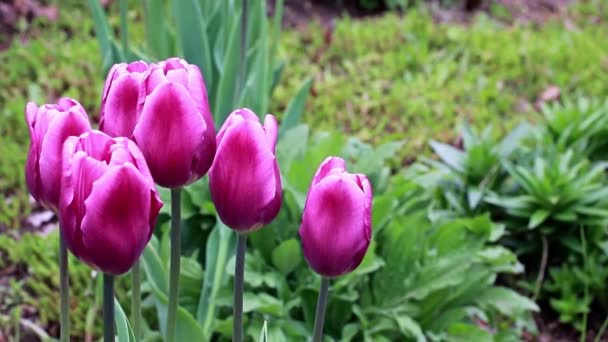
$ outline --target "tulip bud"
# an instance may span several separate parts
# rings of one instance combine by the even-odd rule
[[[214,158],[216,146],[214,122],[210,112],[204,80],[198,67],[176,58],[151,66],[143,80],[139,96],[137,113],[140,113],[133,131],[133,138],[141,149],[156,183],[165,187],[180,187],[196,181],[208,171]]]
[[[77,137],[70,137],[65,143],[63,151],[62,189],[60,199],[60,218],[61,232],[68,247],[75,256],[102,272],[117,275],[127,272],[138,259],[150,239],[156,219],[162,204],[144,157],[135,143],[126,138],[111,138],[100,131],[92,131]]]
[[[128,64],[124,63],[114,65],[109,72],[106,80],[104,86],[100,111],[100,130],[113,137],[121,136],[126,137],[131,137],[139,116],[138,110],[138,99],[143,79],[149,68],[148,64],[143,61],[137,61]]]
[[[25,114],[30,134],[30,146],[25,169],[26,183],[33,197],[47,207],[56,210],[59,204],[59,199],[61,176],[61,155],[63,143],[70,136],[77,136],[91,129],[85,110],[77,101],[67,98],[62,98],[55,104],[46,104],[39,107],[32,102],[27,103]]]
[[[281,178],[275,155],[275,148],[277,136],[277,122],[273,115],[266,115],[263,127],[259,122],[259,118],[248,109],[238,109],[230,114],[219,132],[217,137],[218,147],[216,156],[209,174],[209,182],[210,192],[218,214],[224,224],[237,231],[250,231],[260,228],[273,220],[280,210],[282,194]]]
[[[371,216],[372,194],[371,186],[366,176],[362,174],[350,174],[345,169],[345,163],[343,159],[335,157],[329,157],[324,160],[314,177],[307,196],[301,225],[299,231],[304,255],[311,268],[320,275],[327,277],[335,277],[352,271],[360,264],[370,243],[371,235]]]

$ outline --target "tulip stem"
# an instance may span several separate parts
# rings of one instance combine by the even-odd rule
[[[237,234],[237,243],[235,267],[234,290],[233,320],[233,342],[241,342],[243,333],[242,315],[243,311],[243,301],[244,279],[244,267],[246,244],[247,234]]]
[[[180,273],[181,239],[180,227],[181,221],[181,188],[173,188],[171,191],[171,230],[170,234],[171,238],[170,276],[169,285],[169,302],[167,324],[167,341],[170,342],[174,341],[175,335],[175,327],[178,302],[179,278]]]
[[[69,332],[70,328],[69,315],[69,282],[68,255],[67,246],[64,238],[60,231],[59,254],[60,282],[60,342],[69,342]]]
[[[139,259],[133,266],[131,270],[132,280],[132,312],[133,330],[135,341],[140,341],[141,339],[141,279],[140,264]]]
[[[114,275],[104,273],[103,278],[103,307],[104,335],[104,342],[114,342],[115,338],[114,329]]]
[[[316,311],[313,338],[313,342],[321,342],[323,337],[323,329],[328,296],[330,279],[326,277],[322,277]]]

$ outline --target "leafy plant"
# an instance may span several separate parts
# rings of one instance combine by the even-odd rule
[[[483,212],[486,197],[500,184],[500,179],[506,174],[501,165],[501,161],[508,159],[518,146],[522,138],[528,134],[530,126],[523,124],[518,126],[498,142],[492,135],[492,129],[489,125],[481,134],[477,134],[466,122],[462,127],[460,138],[462,142],[462,149],[454,146],[434,141],[430,143],[432,149],[438,157],[439,161],[423,157],[423,164],[418,164],[414,169],[418,179],[436,194],[433,211],[435,216],[448,215],[470,215]]]
[[[608,190],[605,186],[606,182],[605,173],[606,165],[602,163],[594,165],[585,159],[577,158],[571,149],[565,152],[547,156],[535,156],[530,164],[516,165],[510,162],[505,162],[504,166],[513,180],[515,184],[505,184],[513,190],[504,191],[502,195],[494,194],[488,197],[486,201],[504,209],[508,215],[528,221],[526,225],[528,229],[533,229],[548,221],[600,226],[608,223]]]
[[[579,97],[574,100],[566,100],[561,103],[556,103],[543,106],[541,111],[544,118],[544,124],[540,127],[545,129],[540,134],[552,140],[557,147],[562,150],[572,148],[590,157],[594,156],[598,157],[605,156],[603,152],[608,136],[608,99],[604,101],[595,100],[582,97]]]

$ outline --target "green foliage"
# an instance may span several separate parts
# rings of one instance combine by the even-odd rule
[[[21,312],[34,310],[39,318],[38,324],[44,327],[59,320],[59,295],[58,240],[59,236],[57,229],[43,236],[35,234],[23,234],[18,242],[8,235],[0,235],[0,269],[8,270],[12,269],[15,276],[7,286],[0,285],[0,312]],[[73,336],[99,336],[101,332],[101,295],[96,289],[96,282],[101,283],[93,270],[70,255],[69,262],[69,272],[71,307],[71,332]],[[117,283],[117,298],[127,299],[126,282],[121,278]],[[0,326],[6,326],[2,322],[8,318],[0,315]]]
[[[327,155],[343,156],[349,164],[349,170],[368,173],[375,192],[373,223],[374,240],[361,266],[353,273],[332,281],[325,334],[332,340],[392,340],[401,338],[424,340],[451,340],[458,336],[463,339],[482,335],[490,339],[494,333],[480,329],[477,322],[482,321],[498,333],[516,337],[519,330],[513,328],[521,322],[527,322],[529,313],[538,309],[533,302],[511,290],[493,285],[499,273],[520,273],[523,269],[514,254],[496,243],[505,229],[489,221],[489,216],[449,220],[433,223],[427,216],[429,193],[401,176],[390,177],[388,163],[402,143],[390,143],[374,147],[340,133],[311,132],[307,126],[301,125],[284,132],[277,147],[277,156],[283,176],[283,207],[277,218],[265,228],[249,235],[246,259],[244,306],[246,334],[256,341],[265,325],[270,339],[285,340],[300,340],[308,337],[312,329],[319,279],[309,268],[303,258],[299,242],[296,238],[307,190],[318,166]],[[234,240],[234,233],[224,227],[212,228],[217,224],[205,182],[184,191],[184,235],[196,241],[197,247],[187,248],[181,263],[193,265],[182,269],[182,289],[179,301],[183,309],[183,325],[198,316],[198,328],[189,325],[190,333],[201,328],[206,339],[230,340],[232,318],[232,281],[234,262],[232,247],[218,245],[222,233]],[[165,296],[169,246],[165,223],[161,223],[159,239],[154,238],[144,254],[144,267],[150,287],[150,299],[156,303]],[[201,269],[205,270],[185,282],[186,269]],[[204,301],[195,301],[206,291],[215,292]],[[163,322],[163,308],[157,305],[159,322]],[[228,278],[212,276],[217,272],[228,274]]]
[[[277,62],[277,48],[280,36],[283,1],[277,1],[275,5],[275,18],[267,19],[266,0],[251,0],[244,19],[241,2],[233,0],[225,1],[151,1],[145,4],[144,22],[146,31],[146,46],[131,46],[128,39],[121,37],[122,45],[111,31],[106,15],[98,1],[90,0],[89,4],[95,25],[95,29],[106,71],[115,63],[140,59],[147,60],[151,62],[173,56],[180,56],[199,66],[205,78],[209,100],[216,123],[221,124],[233,109],[246,106],[262,117],[267,112],[271,95],[283,69],[283,64]],[[304,102],[311,84],[307,82],[299,93],[300,102]],[[121,24],[121,34],[126,30],[127,24],[124,20]],[[175,35],[170,34],[169,27],[176,27]],[[292,115],[296,120],[301,114],[297,111]],[[246,22],[246,31],[243,30],[243,18]],[[304,104],[296,104],[298,109]]]
[[[429,187],[433,188],[439,206],[433,210],[433,216],[438,217],[445,215],[469,215],[482,212],[486,209],[485,198],[494,190],[505,173],[500,164],[501,161],[511,156],[520,141],[529,131],[529,126],[524,124],[518,126],[500,141],[493,137],[491,126],[487,127],[481,134],[477,134],[474,129],[467,124],[463,124],[460,136],[462,143],[462,149],[446,144],[431,140],[430,146],[440,160],[438,161],[426,157],[421,158],[424,163],[412,168],[417,180]]]
[[[282,109],[292,92],[312,71],[315,75],[314,95],[310,98],[304,120],[315,128],[340,128],[365,140],[380,143],[408,137],[398,157],[406,160],[426,148],[429,137],[443,141],[451,141],[454,136],[453,126],[464,118],[477,126],[492,124],[495,128],[510,129],[521,117],[531,116],[535,99],[549,85],[558,85],[563,94],[582,93],[595,97],[607,94],[605,61],[608,56],[603,27],[592,23],[587,16],[598,10],[589,4],[584,15],[576,6],[568,12],[577,19],[577,29],[569,30],[557,21],[538,26],[520,24],[505,26],[480,14],[471,25],[434,24],[428,11],[421,8],[411,8],[402,17],[393,14],[362,20],[344,19],[337,22],[328,46],[323,39],[323,28],[317,26],[304,33],[286,32],[283,49],[289,55],[289,67],[285,72],[285,81],[277,88],[274,108]],[[600,0],[595,5],[606,7]]]
[[[414,167],[416,178],[436,193],[432,206],[438,219],[465,214],[471,217],[485,212],[505,226],[507,233],[501,240],[503,245],[516,251],[526,264],[527,274],[521,288],[531,293],[544,305],[556,311],[562,322],[571,324],[583,332],[587,329],[587,317],[595,307],[603,313],[608,307],[605,293],[608,261],[607,247],[608,203],[608,180],[606,176],[606,163],[602,160],[606,129],[606,102],[581,98],[575,101],[565,100],[561,103],[543,107],[541,122],[523,131],[518,128],[499,142],[488,138],[479,139],[465,126],[463,132],[464,152],[451,146],[432,142],[432,146],[442,162],[429,161]],[[474,160],[475,168],[466,167],[468,160]],[[476,199],[477,207],[471,206],[471,198]],[[482,183],[483,191],[476,191]]]

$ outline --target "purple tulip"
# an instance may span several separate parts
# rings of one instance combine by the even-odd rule
[[[56,210],[59,205],[59,200],[61,176],[61,155],[63,143],[70,136],[77,136],[91,129],[85,110],[77,101],[67,98],[62,98],[55,104],[46,104],[39,107],[33,102],[28,103],[25,110],[26,119],[29,129],[31,141],[25,169],[26,182],[33,197],[47,207]]]
[[[123,63],[114,65],[108,74],[104,87],[100,111],[100,130],[113,137],[121,136],[126,137],[131,137],[135,128],[139,115],[138,110],[138,98],[144,77],[148,71],[149,65],[143,61],[138,61],[127,64]]]
[[[150,239],[156,219],[162,204],[144,157],[135,143],[127,138],[112,138],[100,131],[92,131],[77,137],[71,137],[64,143],[63,156],[62,189],[60,201],[60,218],[61,232],[69,249],[80,259],[103,272],[117,275],[127,272],[138,259]]]
[[[238,109],[230,114],[217,135],[218,148],[216,156],[209,174],[209,183],[211,195],[218,214],[224,224],[237,231],[250,231],[260,228],[273,220],[280,210],[282,194],[281,178],[275,155],[275,148],[277,136],[277,122],[273,115],[266,115],[263,126],[259,123],[259,119],[250,109]]]
[[[154,178],[159,185],[167,187],[180,187],[196,181],[209,171],[214,157],[216,146],[214,125],[207,98],[207,94],[202,75],[197,66],[187,64],[184,60],[170,59],[153,67],[145,78],[139,100],[141,116],[134,130],[134,139],[142,149]]]
[[[208,171],[214,158],[216,145],[214,123],[209,107],[206,89],[202,75],[198,67],[180,59],[173,58],[156,64],[147,65],[143,62],[116,65],[111,70],[106,81],[102,103],[101,129],[112,136],[121,136],[132,137],[141,149],[156,183],[165,187],[180,187],[196,181]]]
[[[335,157],[328,157],[322,163],[314,177],[308,193],[299,233],[301,238],[303,252],[306,259],[313,270],[324,277],[335,277],[352,271],[360,264],[369,246],[372,232],[371,223],[372,191],[371,186],[366,176],[362,174],[351,174],[346,171],[344,159]]]

